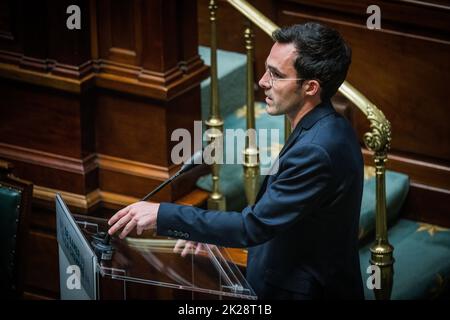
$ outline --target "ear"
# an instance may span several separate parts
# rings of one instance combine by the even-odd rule
[[[316,80],[312,79],[314,80],[309,80],[304,84],[305,88],[305,95],[310,96],[315,96],[316,94],[320,94],[320,90],[321,88],[320,83]]]

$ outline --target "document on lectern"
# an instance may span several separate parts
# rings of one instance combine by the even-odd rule
[[[164,290],[171,292],[168,297],[182,297],[182,299],[246,299],[255,300],[257,297],[238,267],[232,260],[225,248],[205,244],[200,252],[196,254],[192,253],[182,258],[179,252],[173,252],[177,239],[156,236],[156,229],[147,231],[144,237],[129,237],[122,239],[113,237],[110,244],[112,248],[112,254],[105,255],[99,254],[98,247],[93,247],[95,240],[99,238],[99,234],[105,235],[108,229],[107,220],[88,216],[73,216],[68,209],[60,195],[56,197],[58,238],[60,258],[60,265],[61,299],[133,299],[133,286],[150,286],[146,289],[160,292]],[[109,292],[104,292],[110,287],[98,285],[106,279],[117,283],[116,288],[121,288],[120,297],[112,297]],[[76,270],[79,266],[80,281],[76,282],[75,272],[70,267]],[[75,284],[79,284],[79,289],[74,288]],[[174,290],[179,293],[173,295]]]

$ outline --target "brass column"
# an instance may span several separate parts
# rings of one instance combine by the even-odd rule
[[[393,283],[393,266],[394,262],[393,253],[394,248],[389,244],[387,236],[386,201],[385,180],[385,163],[387,159],[386,154],[376,153],[375,155],[376,177],[376,213],[376,238],[375,243],[370,247],[371,255],[370,263],[379,267],[381,272],[381,276],[380,289],[374,289],[374,293],[377,300],[386,300],[390,299]]]
[[[364,142],[368,149],[374,152],[374,160],[376,168],[376,236],[375,243],[370,247],[371,255],[370,264],[380,267],[381,277],[381,289],[374,289],[374,293],[377,300],[386,300],[390,298],[393,284],[393,266],[394,262],[393,253],[394,249],[388,241],[386,207],[385,167],[387,159],[387,153],[390,148],[391,138],[391,126],[381,110],[379,109],[357,90],[345,80],[339,89],[342,94],[355,104],[365,115],[369,121],[371,131],[364,134]]]
[[[254,204],[255,202],[259,184],[259,152],[256,143],[255,115],[254,102],[254,77],[253,58],[254,54],[253,39],[254,36],[251,28],[251,24],[249,21],[244,33],[245,42],[245,46],[247,54],[247,91],[246,118],[247,132],[245,144],[245,148],[243,152],[244,158],[244,186],[248,204]]]
[[[220,116],[219,102],[218,85],[217,60],[217,42],[216,19],[216,15],[217,5],[215,0],[210,0],[209,4],[211,32],[211,86],[211,105],[209,119],[205,123],[207,127],[207,132],[208,138],[211,143],[219,143],[223,149],[223,121]],[[208,209],[215,210],[226,210],[225,197],[220,193],[219,186],[219,180],[220,166],[216,161],[212,165],[212,192],[209,197],[207,203]]]
[[[391,127],[389,122],[381,111],[375,108],[367,107],[367,117],[371,124],[372,131],[365,134],[364,139],[366,146],[375,152],[374,159],[376,170],[376,236],[375,243],[370,247],[371,255],[370,263],[379,267],[381,274],[380,289],[374,289],[374,293],[377,300],[386,300],[390,299],[393,283],[393,266],[394,262],[393,253],[394,248],[390,244],[388,240],[387,229],[386,200],[385,173],[385,164],[387,160],[387,152],[390,148],[391,134]]]

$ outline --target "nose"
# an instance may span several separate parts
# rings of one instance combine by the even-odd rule
[[[270,88],[270,84],[269,77],[267,69],[261,78],[258,83],[261,88],[266,89]]]

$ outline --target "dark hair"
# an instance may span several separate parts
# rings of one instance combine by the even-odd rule
[[[298,55],[294,63],[295,68],[299,77],[306,79],[315,79],[319,81],[322,89],[321,94],[321,101],[326,100],[331,98],[336,92],[345,79],[351,60],[351,50],[337,31],[329,27],[316,23],[311,23],[299,24],[275,30],[273,36],[274,40],[280,43],[293,43],[298,51]]]

